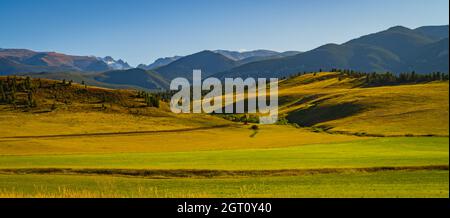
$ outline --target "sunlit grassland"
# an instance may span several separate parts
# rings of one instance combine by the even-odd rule
[[[353,133],[375,134],[388,136],[409,135],[439,135],[448,136],[449,130],[449,82],[434,82],[423,84],[414,84],[374,87],[367,87],[361,86],[361,79],[353,78],[346,78],[339,80],[336,73],[320,73],[316,75],[309,74],[280,82],[279,92],[280,104],[280,111],[282,115],[291,114],[290,119],[295,122],[301,122],[305,115],[297,117],[295,111],[313,109],[307,116],[312,116],[320,111],[337,106],[343,106],[338,109],[333,109],[327,112],[328,120],[313,122],[314,126],[326,128],[333,131],[339,131]],[[344,113],[349,113],[342,117]]]
[[[117,95],[120,103],[112,103],[104,110],[93,87],[87,91],[88,101],[70,88],[61,94],[61,99],[70,98],[70,103],[57,102],[58,107],[54,110],[48,110],[54,101],[48,98],[40,99],[41,106],[32,110],[15,109],[7,105],[0,105],[0,197],[448,197],[449,175],[448,171],[449,155],[448,120],[448,82],[378,87],[363,87],[360,80],[351,78],[338,79],[335,73],[320,73],[301,76],[280,82],[280,117],[294,113],[290,118],[302,120],[312,118],[313,125],[304,129],[291,125],[259,125],[257,130],[252,130],[251,125],[224,120],[217,116],[201,114],[172,114],[163,102],[161,108],[146,107],[132,94]],[[159,171],[168,171],[157,175],[130,174],[116,172]],[[295,112],[310,109],[311,113],[296,116]],[[220,171],[226,173],[211,176],[209,171]],[[195,175],[192,171],[207,172],[202,176]],[[172,176],[176,172],[187,173],[182,175]],[[434,135],[431,137],[409,137],[414,136]],[[345,105],[335,110],[336,105]],[[109,90],[102,90],[107,95]],[[385,137],[368,137],[376,135]],[[284,170],[288,173],[277,173]]]
[[[137,169],[206,169],[239,170],[288,169],[343,168],[401,166],[448,165],[449,155],[448,138],[428,137],[415,138],[411,137],[400,137],[396,138],[375,138],[350,142],[317,144],[280,148],[251,149],[205,151],[177,152],[131,153],[87,154],[59,155],[0,155],[0,168],[114,168]]]
[[[345,135],[335,135],[323,133],[315,133],[305,129],[297,128],[287,125],[277,125],[261,126],[258,131],[251,130],[249,125],[238,124],[218,118],[212,117],[209,124],[201,118],[192,119],[184,118],[177,119],[170,117],[136,117],[131,115],[119,114],[91,113],[73,113],[55,114],[55,116],[43,115],[31,115],[23,113],[16,113],[14,119],[7,118],[8,114],[0,115],[0,122],[5,126],[11,126],[0,133],[0,155],[64,154],[115,153],[156,152],[225,150],[236,149],[269,148],[286,147],[313,144],[344,142],[365,139],[360,137]],[[218,125],[229,125],[222,128],[217,128],[188,131],[164,133],[126,134],[113,134],[122,132],[170,130],[203,127],[210,128]],[[64,134],[112,133],[107,136],[64,136]],[[61,135],[61,137],[39,138],[4,138],[18,136],[41,136],[44,135]],[[175,123],[172,127],[171,123]]]
[[[369,173],[356,173],[326,174],[280,177],[261,177],[206,179],[153,179],[101,176],[55,175],[0,175],[0,197],[64,197],[68,198],[91,197],[181,197],[185,198],[198,197],[436,197],[449,198],[449,171],[430,171],[392,171]]]
[[[198,114],[194,115],[188,114],[175,114],[168,112],[150,108],[148,109],[152,116],[143,116],[126,113],[110,113],[91,111],[58,111],[43,113],[21,113],[9,111],[1,111],[2,107],[0,104],[0,126],[8,128],[2,128],[0,132],[0,137],[25,136],[55,135],[74,134],[82,134],[112,132],[127,132],[149,130],[168,130],[186,128],[190,128],[219,125],[230,124],[230,122],[213,116]]]

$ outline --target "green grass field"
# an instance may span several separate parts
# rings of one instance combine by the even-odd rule
[[[374,138],[342,143],[315,144],[282,148],[258,149],[237,149],[218,151],[133,153],[42,155],[8,155],[0,156],[0,167],[11,171],[0,171],[0,197],[445,197],[449,197],[448,138],[426,137],[404,137],[402,138]],[[128,175],[111,175],[103,171],[83,172],[90,168],[97,170],[101,168],[108,170],[133,170],[137,169],[150,170],[164,169],[169,171],[159,172],[152,176]],[[198,176],[188,170],[221,170],[230,171],[243,170],[237,175],[222,174],[203,176]],[[43,173],[38,170],[50,168],[80,170],[74,173]],[[418,167],[413,170],[384,170],[380,168],[371,173],[370,169],[394,166],[401,167]],[[441,169],[431,170],[419,170],[428,166],[448,166]],[[267,169],[277,171],[288,168],[288,172],[267,173]],[[295,172],[295,169],[307,171]],[[344,170],[334,172],[340,168]],[[181,173],[181,177],[174,174]],[[310,172],[313,168],[318,170]],[[261,175],[256,174],[261,171]]]
[[[56,81],[44,81],[44,88],[38,90],[36,94],[39,107],[34,108],[18,107],[0,104],[0,197],[440,197],[449,198],[448,82],[365,88],[357,85],[359,81],[349,78],[338,80],[333,73],[321,73],[316,76],[307,75],[280,82],[280,117],[292,115],[291,120],[313,124],[308,127],[296,127],[292,125],[259,125],[257,130],[252,130],[251,126],[204,114],[174,114],[170,112],[166,103],[162,102],[160,108],[146,107],[133,91],[121,91],[74,85],[58,87],[56,96],[51,84]],[[112,102],[103,102],[107,95]]]
[[[0,156],[0,168],[95,168],[138,169],[205,169],[228,170],[252,170],[275,169],[303,169],[326,168],[347,168],[370,167],[448,165],[449,159],[448,138],[426,137],[419,138],[406,137],[402,138],[382,138],[368,139],[346,143],[316,144],[282,148],[260,149],[247,149],[212,151],[177,152],[141,153],[116,153],[94,154],[54,155],[8,155]]]
[[[449,171],[430,171],[401,171],[391,172],[326,174],[294,176],[259,177],[208,179],[150,179],[104,176],[54,175],[0,175],[0,197],[67,197],[71,198],[80,197],[178,197],[186,198],[195,197],[348,197],[352,198],[369,197],[436,197],[449,198]]]

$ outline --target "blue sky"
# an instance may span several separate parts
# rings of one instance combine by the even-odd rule
[[[306,51],[327,43],[342,43],[353,38],[385,29],[392,26],[399,25],[414,28],[425,25],[439,25],[448,24],[449,10],[449,0],[160,0],[0,0],[0,48],[26,48],[39,51],[56,51],[69,54],[104,56],[109,55],[117,59],[121,58],[133,65],[150,62],[159,57],[191,54],[205,49],[212,50],[217,49],[240,50],[267,49],[279,51],[293,50]]]

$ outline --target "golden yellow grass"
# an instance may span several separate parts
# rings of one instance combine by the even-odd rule
[[[373,138],[311,131],[286,125],[264,125],[257,131],[251,130],[249,125],[229,122],[214,116],[198,114],[172,114],[164,102],[161,109],[145,107],[143,101],[129,91],[117,91],[92,87],[78,94],[85,87],[74,85],[60,90],[54,100],[52,88],[37,93],[39,107],[25,111],[0,104],[0,154],[3,168],[75,167],[96,168],[100,167],[139,169],[244,169],[282,169],[355,166],[364,167],[409,166],[425,168],[448,163],[448,138]],[[67,198],[96,197],[448,197],[448,164],[446,170],[422,170],[415,172],[404,171],[367,173],[363,172],[292,176],[210,178],[206,179],[170,179],[120,178],[101,175],[36,175],[0,174],[0,197],[62,197]],[[317,105],[326,107],[346,103],[362,105],[364,110],[350,116],[316,124],[331,127],[331,131],[360,132],[385,135],[424,134],[448,135],[448,82],[439,82],[426,84],[362,88],[360,79],[345,78],[339,81],[336,73],[320,73],[301,76],[280,82],[280,110],[283,115]],[[102,101],[104,95],[111,96],[118,101],[106,102]],[[184,130],[168,132],[147,132],[162,130]],[[56,103],[58,108],[50,112],[49,108]],[[108,135],[94,135],[98,133],[108,133]]]
[[[313,106],[325,107],[347,103],[361,106],[362,110],[353,115],[316,124],[316,126],[325,126],[333,131],[339,131],[353,133],[363,133],[385,135],[443,135],[448,136],[449,130],[449,82],[434,82],[423,84],[419,84],[373,87],[360,87],[363,79],[349,78],[339,80],[336,73],[318,73],[316,76],[309,74],[280,82],[279,94],[280,102],[280,112],[282,116],[299,110],[307,109]],[[305,100],[298,103],[301,98]]]
[[[372,106],[367,110],[354,116],[325,123],[323,124],[337,127],[333,129],[339,131],[364,132],[378,133],[386,135],[414,134],[421,135],[433,134],[442,135],[448,135],[449,131],[449,88],[448,83],[431,83],[429,84],[409,85],[405,86],[372,88],[355,90],[350,95],[343,98],[332,100],[339,101],[351,101],[355,99],[358,103]]]
[[[204,115],[176,114],[161,112],[160,111],[149,116],[134,115],[126,113],[110,113],[90,111],[81,112],[65,111],[57,111],[46,113],[24,113],[13,111],[0,111],[0,127],[1,125],[0,137],[52,135],[75,134],[99,133],[122,132],[157,130],[166,130],[207,126],[222,125],[232,123],[216,117]]]
[[[164,117],[155,117],[135,116],[127,114],[87,113],[72,113],[39,114],[17,113],[10,114],[6,113],[0,115],[0,125],[12,127],[0,132],[0,154],[7,155],[54,154],[95,153],[138,152],[196,151],[256,148],[270,148],[296,146],[300,145],[344,142],[365,139],[360,137],[344,135],[335,135],[324,133],[315,133],[308,130],[287,125],[262,125],[258,131],[251,130],[249,125],[238,124],[223,120],[212,116],[192,115],[188,118]],[[43,138],[6,138],[4,137],[20,136],[60,135],[78,133],[82,134],[97,133],[113,133],[135,131],[147,131],[215,126],[214,125],[229,124],[231,125],[218,128],[177,132],[150,133],[117,135],[97,136],[92,135]]]
[[[250,126],[228,121],[218,117],[205,114],[177,114],[171,113],[166,103],[162,102],[161,108],[142,107],[143,99],[137,98],[132,91],[103,89],[94,87],[85,88],[75,84],[71,86],[60,86],[57,92],[51,88],[58,81],[42,80],[45,88],[40,88],[37,95],[39,104],[37,108],[24,112],[20,109],[14,109],[9,105],[0,105],[0,155],[63,154],[137,152],[195,151],[258,148],[268,148],[296,146],[306,144],[315,144],[350,141],[361,139],[352,136],[321,134],[302,129],[297,129],[290,126],[263,126],[256,132],[249,129]],[[217,126],[228,126],[227,127],[189,131],[162,133],[118,134],[113,133],[171,130],[194,128],[205,128]],[[10,138],[12,137],[35,136],[70,135],[77,134],[79,136],[67,136],[43,138]],[[110,102],[102,102],[105,95],[117,100]],[[55,102],[58,107],[52,111],[48,109]],[[106,136],[92,135],[98,133],[110,133]],[[104,103],[108,109],[99,109]],[[64,103],[65,99],[69,99],[69,103]],[[58,98],[53,98],[56,92]]]

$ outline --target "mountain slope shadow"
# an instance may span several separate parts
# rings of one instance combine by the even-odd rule
[[[362,111],[364,106],[356,104],[347,102],[348,103],[344,103],[335,105],[316,105],[308,108],[295,111],[288,114],[287,119],[291,122],[295,123],[301,126],[305,126],[309,127],[321,123],[325,122],[339,119],[354,115]]]

